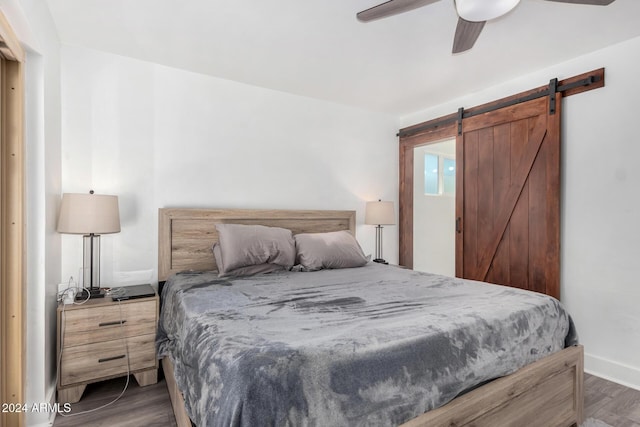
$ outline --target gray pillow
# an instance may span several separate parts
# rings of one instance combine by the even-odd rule
[[[231,270],[224,268],[220,247],[219,243],[215,243],[212,247],[219,273],[219,277],[236,277],[249,276],[259,274],[270,273],[276,271],[282,270],[285,268],[280,265],[267,263],[247,266],[238,268]]]
[[[222,263],[219,267],[219,273],[223,274],[242,267],[264,264],[275,264],[289,270],[295,263],[295,244],[291,231],[287,229],[257,225],[227,224],[215,224],[218,234]]]
[[[294,236],[297,253],[297,263],[301,265],[305,271],[313,271],[323,269],[333,269],[359,267],[364,266],[368,261],[360,246],[355,238],[350,232],[343,230],[343,231],[320,233],[302,233]]]

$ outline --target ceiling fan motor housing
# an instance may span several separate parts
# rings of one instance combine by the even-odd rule
[[[517,6],[520,0],[455,0],[456,11],[461,19],[473,22],[479,22],[491,20],[499,17],[507,13]]]

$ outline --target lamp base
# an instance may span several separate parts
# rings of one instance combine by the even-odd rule
[[[104,298],[106,294],[104,290],[105,289],[96,288],[92,288],[94,289],[84,289],[77,293],[75,299],[78,300],[82,300],[98,298]]]
[[[385,260],[381,258],[375,258],[377,259],[373,259],[373,262],[384,264],[387,264],[388,266],[388,262]]]

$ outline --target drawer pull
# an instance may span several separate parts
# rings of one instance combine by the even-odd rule
[[[118,325],[126,323],[126,320],[121,320],[123,321],[116,321],[99,323],[99,327],[107,326]]]
[[[104,358],[99,359],[98,362],[101,363],[114,360],[125,358],[126,357],[124,354],[122,355],[112,357]]]

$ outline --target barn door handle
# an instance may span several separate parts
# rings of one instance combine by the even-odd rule
[[[458,217],[456,220],[456,231],[457,233],[461,233],[461,217]]]

